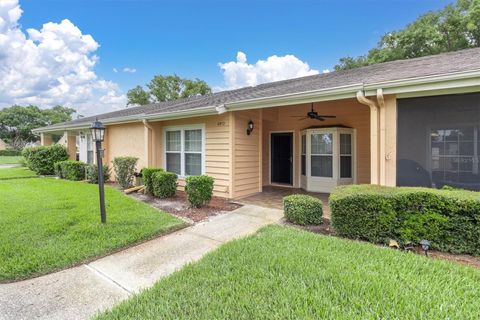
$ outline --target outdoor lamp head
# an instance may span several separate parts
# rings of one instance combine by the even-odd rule
[[[97,118],[92,124],[90,128],[92,135],[94,141],[100,141],[100,142],[104,140],[105,127]]]
[[[254,124],[252,120],[251,119],[248,123],[246,133],[247,131],[247,135],[250,135],[252,132],[254,128]]]

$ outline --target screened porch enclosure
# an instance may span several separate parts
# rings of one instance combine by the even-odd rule
[[[416,98],[398,100],[398,142],[397,165],[397,186],[419,186],[439,188],[446,186],[480,191],[479,157],[480,151],[480,93]]]

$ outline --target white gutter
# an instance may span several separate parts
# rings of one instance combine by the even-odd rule
[[[363,104],[369,106],[370,110],[370,172],[371,184],[379,184],[379,149],[378,151],[379,143],[379,137],[378,133],[379,129],[379,108],[377,104],[374,100],[369,99],[365,97],[365,93],[361,90],[358,90],[356,96],[358,101]]]

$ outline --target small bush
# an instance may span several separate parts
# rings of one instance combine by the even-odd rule
[[[185,179],[186,183],[185,187],[185,191],[187,195],[187,199],[191,206],[195,207],[199,207],[204,205],[210,201],[213,195],[214,179],[211,177],[205,175],[201,176],[190,176]]]
[[[145,186],[146,192],[149,194],[153,194],[153,184],[152,177],[154,173],[159,172],[163,172],[164,170],[160,168],[143,168],[141,171],[141,175]]]
[[[95,164],[91,164],[86,166],[86,178],[88,182],[94,184],[98,184],[98,166]],[[104,164],[103,167],[103,172],[104,180],[105,182],[109,180],[110,178],[110,170],[108,166],[109,165]]]
[[[138,158],[134,157],[117,157],[112,161],[115,174],[116,181],[118,182],[122,189],[125,189],[132,186],[134,181],[136,164],[137,164]]]
[[[418,243],[422,239],[429,240],[433,249],[457,253],[480,254],[480,193],[462,190],[449,189],[443,190],[409,187],[384,187],[368,185],[354,185],[335,188],[329,199],[332,218],[332,226],[339,235],[350,238],[365,240],[376,243],[384,243],[389,239],[397,239],[404,243],[409,242]]]
[[[308,195],[294,194],[295,195],[290,195],[283,198],[284,212],[286,219],[291,222],[296,224],[303,225],[322,224],[323,208],[323,204],[321,200],[317,198]]]
[[[154,196],[161,198],[166,198],[174,196],[176,192],[177,184],[177,176],[175,173],[159,171],[152,174],[152,192]]]
[[[86,164],[80,161],[67,160],[65,161],[61,161],[54,164],[55,173],[59,178],[76,181],[85,180],[85,170]]]
[[[7,149],[5,150],[0,150],[0,156],[21,156],[22,152],[23,151],[12,149]]]
[[[25,163],[27,167],[38,174],[43,175],[51,175],[55,174],[54,164],[58,162],[68,160],[68,154],[67,150],[64,146],[57,144],[50,146],[45,146],[25,148],[22,152],[22,154],[25,159]]]

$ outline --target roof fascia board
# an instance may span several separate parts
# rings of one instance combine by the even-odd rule
[[[170,120],[186,118],[201,116],[214,115],[219,113],[215,110],[217,106],[209,106],[193,109],[184,110],[172,112],[168,112],[157,114],[145,114],[139,119],[152,120]]]
[[[281,95],[270,97],[250,99],[231,103],[226,103],[225,105],[229,111],[251,109],[272,107],[322,101],[337,100],[351,98],[355,98],[357,90],[363,90],[363,84],[355,84],[353,85],[345,86],[328,89],[316,90],[290,94]]]

